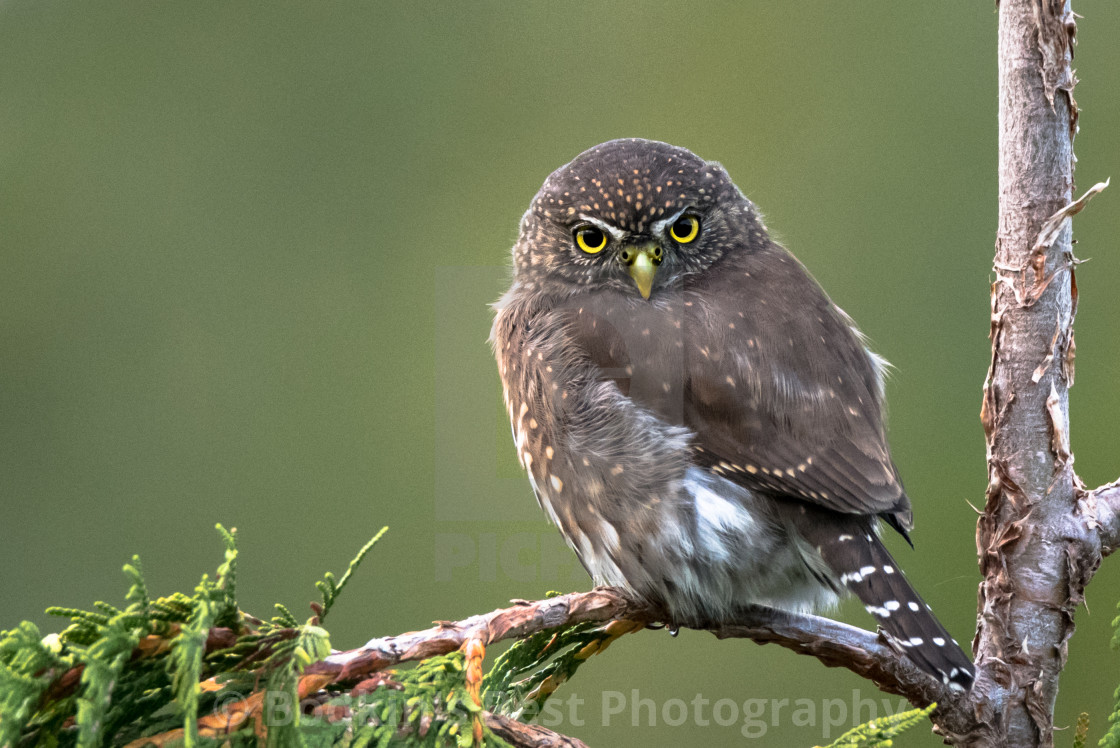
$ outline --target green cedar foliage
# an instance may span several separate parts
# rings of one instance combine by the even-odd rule
[[[845,733],[827,747],[830,748],[889,748],[894,745],[893,739],[906,730],[925,720],[936,707],[936,702],[924,708],[906,711],[865,723]]]
[[[364,546],[339,581],[330,572],[317,584],[322,600],[311,605],[316,615],[303,624],[282,604],[268,622],[238,610],[236,599],[236,535],[218,525],[226,554],[213,579],[204,575],[191,596],[178,593],[152,600],[137,556],[123,567],[129,583],[124,610],[99,600],[92,609],[50,608],[48,613],[71,621],[63,632],[45,636],[29,621],[0,634],[0,747],[118,746],[149,741],[157,745],[256,745],[263,739],[269,746],[341,745],[421,745],[474,744],[472,729],[480,708],[466,692],[463,657],[460,653],[428,659],[409,671],[384,673],[383,686],[362,695],[360,704],[367,721],[302,716],[298,688],[305,667],[326,657],[331,651],[328,633],[320,625],[359,563],[385,530]],[[213,727],[230,706],[246,708],[253,696],[259,697],[261,720],[249,720],[228,734]],[[328,684],[315,702],[352,711],[355,701],[346,684]],[[503,744],[486,732],[483,743],[495,746]]]
[[[589,659],[625,634],[641,627],[630,622],[580,623],[534,634],[512,644],[481,680],[481,706],[468,687],[468,663],[462,651],[428,658],[410,668],[379,671],[358,682],[314,682],[300,698],[303,669],[331,652],[328,632],[321,625],[360,562],[384,533],[384,528],[360,550],[339,581],[329,572],[316,584],[322,600],[310,604],[314,615],[303,624],[281,603],[268,621],[239,610],[236,599],[237,534],[218,525],[225,556],[213,579],[204,574],[191,595],[177,593],[152,599],[137,556],[123,567],[129,584],[123,609],[98,601],[92,610],[50,608],[49,614],[70,619],[65,631],[45,636],[29,621],[0,634],[0,748],[172,745],[199,746],[362,746],[506,746],[481,724],[481,709],[527,721],[536,718],[549,697]],[[834,747],[887,746],[893,737],[927,717],[933,706],[870,722],[840,737]],[[1120,748],[1116,741],[1101,746]]]
[[[1083,711],[1079,716],[1076,724],[1074,737],[1073,748],[1086,748],[1088,736],[1089,724],[1089,714]]]

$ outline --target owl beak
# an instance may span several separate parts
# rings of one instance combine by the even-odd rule
[[[649,300],[655,275],[662,258],[662,248],[658,245],[648,245],[640,247],[627,247],[620,253],[620,259],[627,267],[629,274],[634,281],[643,298]]]

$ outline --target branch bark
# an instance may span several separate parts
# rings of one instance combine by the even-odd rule
[[[538,632],[582,622],[603,622],[622,619],[650,625],[664,619],[664,613],[632,599],[617,588],[599,588],[587,593],[572,593],[534,602],[518,601],[511,607],[457,621],[440,621],[430,629],[374,639],[358,649],[336,653],[306,669],[305,676],[327,676],[328,682],[357,680],[401,663],[456,651],[474,639],[485,646],[499,641],[524,637]],[[885,636],[818,616],[794,614],[758,606],[745,607],[736,617],[738,623],[704,628],[718,638],[746,638],[761,644],[774,643],[801,654],[811,656],[829,667],[843,667],[876,683],[882,690],[905,697],[916,706],[925,706],[935,701],[940,704],[933,717],[944,733],[965,734],[979,728],[966,706],[966,695],[953,691],[915,666],[905,655],[905,650]]]
[[[539,726],[526,724],[510,718],[486,712],[484,719],[487,726],[491,731],[508,743],[519,748],[589,748],[586,744],[578,739],[563,735]]]
[[[1076,493],[1078,502],[1078,510],[1089,527],[1097,532],[1100,545],[1101,556],[1109,556],[1120,544],[1120,480],[1089,491],[1078,488]]]
[[[1053,746],[1053,711],[1059,677],[1074,628],[1074,612],[1102,556],[1115,545],[1117,529],[1113,495],[1080,494],[1069,446],[1068,389],[1073,384],[1074,328],[1077,294],[1069,217],[1084,203],[1073,204],[1073,137],[1077,130],[1077,107],[1072,94],[1076,80],[1071,67],[1076,26],[1068,0],[1001,0],[999,10],[999,217],[992,289],[991,362],[985,386],[981,416],[986,435],[989,479],[986,504],[976,530],[981,573],[978,630],[974,643],[978,677],[969,698],[983,728],[954,742],[963,745]]]

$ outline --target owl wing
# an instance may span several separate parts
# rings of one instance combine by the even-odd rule
[[[902,531],[910,527],[910,505],[889,452],[884,431],[876,363],[847,319],[789,254],[763,265],[773,276],[764,277],[757,263],[745,283],[743,274],[730,271],[709,274],[655,304],[604,291],[579,296],[565,316],[571,340],[599,370],[601,378],[614,381],[623,395],[669,424],[685,426],[694,433],[692,462],[749,489],[772,495],[793,497],[842,513],[882,515]],[[795,302],[778,304],[767,289],[782,288]]]
[[[798,265],[785,270],[796,274],[778,284],[796,296],[797,305],[770,303],[748,284],[708,289],[694,302],[684,354],[684,422],[695,434],[695,462],[751,490],[792,497],[844,513],[882,515],[903,532],[911,526],[909,502],[888,449],[881,409],[879,361],[870,353],[844,313],[834,305]]]

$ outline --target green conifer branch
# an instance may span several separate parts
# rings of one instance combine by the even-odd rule
[[[1109,717],[1109,729],[1099,742],[1100,748],[1120,748],[1120,686],[1113,693],[1114,705]],[[1120,651],[1120,614],[1112,620],[1113,634],[1110,641],[1110,647],[1115,651]],[[1116,607],[1120,612],[1120,602]]]
[[[616,639],[624,634],[643,628],[643,624],[616,620],[606,624],[580,623],[550,631],[543,631],[517,641],[502,655],[498,658],[483,680],[483,701],[494,711],[528,721],[540,713],[546,701],[558,687],[573,676],[578,668],[591,656],[603,651]]]
[[[1090,722],[1088,713],[1082,712],[1079,716],[1076,724],[1074,737],[1073,748],[1084,748],[1087,744],[1089,726]]]
[[[316,613],[316,623],[322,623],[338,596],[366,555],[388,530],[386,525],[370,540],[363,546],[349,564],[347,569],[342,578],[336,584],[334,574],[328,571],[324,576],[324,580],[315,583],[323,599],[317,608],[315,604],[312,606]]]
[[[140,632],[130,626],[131,620],[120,620],[123,616],[112,620],[100,630],[98,640],[88,646],[74,646],[70,648],[78,663],[84,666],[81,675],[81,692],[77,700],[77,723],[78,727],[77,744],[80,748],[87,746],[93,748],[100,745],[104,727],[108,720],[112,694],[124,667],[138,643]]]
[[[133,555],[130,563],[126,563],[122,569],[131,582],[129,589],[126,595],[126,600],[130,603],[129,610],[134,610],[145,615],[150,614],[150,602],[146,584],[144,580],[141,560],[138,555]]]
[[[893,744],[893,738],[923,721],[933,712],[937,705],[933,703],[924,708],[906,711],[864,723],[841,735],[837,740],[830,744],[827,748],[890,748]]]
[[[317,586],[322,602],[311,604],[316,614],[302,626],[286,606],[277,604],[275,616],[266,621],[239,610],[235,598],[236,534],[218,526],[226,552],[214,578],[204,575],[191,596],[179,593],[151,599],[138,557],[123,567],[129,583],[125,609],[99,602],[93,611],[57,608],[50,612],[71,618],[63,633],[45,637],[29,622],[0,635],[0,748],[17,745],[204,745],[215,739],[233,745],[337,745],[581,746],[580,741],[522,723],[535,717],[552,693],[588,660],[625,633],[643,628],[653,614],[610,589],[551,597],[537,602],[519,601],[511,608],[372,642],[359,650],[331,655],[329,633],[319,625],[360,563],[384,530],[362,548],[340,580],[328,573]],[[845,735],[843,746],[881,746],[930,714],[927,708],[867,724]],[[505,639],[517,640],[482,677],[481,665],[486,645]],[[767,620],[768,642],[779,636],[786,619]],[[718,636],[741,635],[738,627],[714,630]],[[407,660],[417,660],[415,667],[398,669]]]
[[[180,630],[173,643],[168,666],[175,698],[183,717],[184,741],[186,748],[194,748],[199,742],[198,724],[199,684],[203,667],[204,649],[209,630],[215,619],[217,611],[213,595],[216,586],[205,574],[196,589],[195,604],[190,618]]]

